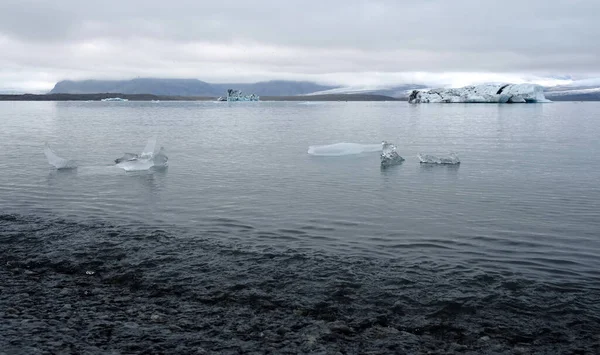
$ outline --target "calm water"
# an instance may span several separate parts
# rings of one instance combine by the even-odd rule
[[[542,105],[409,105],[405,103],[274,103],[224,104],[196,102],[129,103],[74,102],[1,102],[0,107],[0,143],[0,209],[6,213],[61,217],[72,221],[101,220],[125,226],[148,226],[177,229],[186,234],[221,240],[259,249],[287,248],[341,255],[355,255],[464,266],[470,268],[532,273],[542,278],[600,280],[600,127],[598,103],[558,103]],[[307,146],[340,142],[376,143],[382,140],[393,141],[406,161],[400,166],[381,171],[377,153],[338,157],[315,157],[307,154]],[[167,150],[171,164],[165,172],[128,173],[112,167],[110,163],[124,152],[139,152],[153,134]],[[42,149],[46,140],[60,156],[78,160],[81,167],[74,171],[56,171],[47,165]],[[443,153],[457,151],[463,163],[459,166],[420,166],[416,153]]]
[[[391,353],[548,354],[600,353],[600,132],[600,103],[560,103],[537,105],[409,105],[405,103],[248,103],[238,104],[190,102],[139,103],[67,102],[0,102],[0,348],[10,354],[55,353],[212,353],[225,354],[302,353],[387,354]],[[402,165],[380,170],[378,153],[338,157],[308,156],[307,146],[340,142],[377,143],[383,140],[393,141],[406,159]],[[168,152],[170,167],[165,171],[126,173],[111,164],[125,152],[139,152],[154,134]],[[81,162],[77,171],[56,171],[48,165],[42,151],[46,140],[61,156]],[[416,153],[441,154],[451,151],[459,153],[461,166],[427,166],[419,164]]]

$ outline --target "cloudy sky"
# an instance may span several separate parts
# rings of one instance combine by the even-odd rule
[[[321,0],[317,1],[223,0],[102,0],[0,0],[0,91],[49,91],[57,81],[64,79],[120,79],[144,77],[194,78],[211,82],[245,82],[276,79],[310,80],[324,83],[354,86],[381,86],[405,83],[422,83],[427,85],[456,86],[488,81],[537,82],[545,84],[566,83],[573,79],[600,77],[600,0],[513,0],[493,1],[471,0]]]

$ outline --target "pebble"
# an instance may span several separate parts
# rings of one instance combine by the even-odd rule
[[[353,331],[346,323],[345,323],[341,321],[336,321],[328,324],[331,331],[340,333],[348,335],[354,332]]]

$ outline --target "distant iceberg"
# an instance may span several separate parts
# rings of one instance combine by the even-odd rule
[[[331,145],[309,146],[308,154],[315,156],[338,156],[359,154],[367,152],[377,152],[382,150],[382,144],[368,144],[346,143],[336,143]]]
[[[460,161],[456,153],[451,153],[447,156],[439,156],[423,154],[417,154],[421,164],[444,164],[453,165],[460,164]]]
[[[62,158],[57,155],[50,147],[46,142],[44,149],[44,153],[47,159],[49,164],[53,166],[57,169],[72,169],[77,167],[77,163],[75,161]]]
[[[115,159],[116,166],[125,170],[126,171],[139,171],[148,170],[152,168],[163,168],[168,166],[168,158],[163,146],[156,152],[156,138],[154,137],[149,139],[144,149],[140,154],[126,153],[122,157]]]
[[[106,102],[126,102],[130,100],[122,98],[116,97],[112,98],[107,98],[101,99],[101,101]]]
[[[413,90],[408,98],[409,103],[528,103],[551,102],[544,96],[543,86],[532,84],[483,84],[485,85],[467,86],[462,88],[440,89],[434,89],[426,91]]]
[[[216,100],[219,101],[226,101],[230,102],[237,101],[259,101],[259,96],[255,95],[256,94],[244,95],[241,90],[228,89],[227,92],[227,96],[225,97],[220,97]]]
[[[403,162],[405,159],[400,156],[397,152],[394,144],[383,141],[382,144],[382,152],[380,157],[381,159],[381,167],[385,168],[393,165],[397,165]]]

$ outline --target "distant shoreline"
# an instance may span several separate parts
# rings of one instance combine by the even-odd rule
[[[117,97],[134,101],[150,101],[154,100],[167,101],[216,101],[218,97],[196,96],[175,96],[144,94],[96,93],[98,94],[18,94],[14,95],[8,94],[4,95],[0,95],[0,101],[99,101],[106,98],[112,98]],[[285,96],[261,96],[260,101],[404,101],[407,99],[380,95],[358,94],[332,94],[328,95]]]

